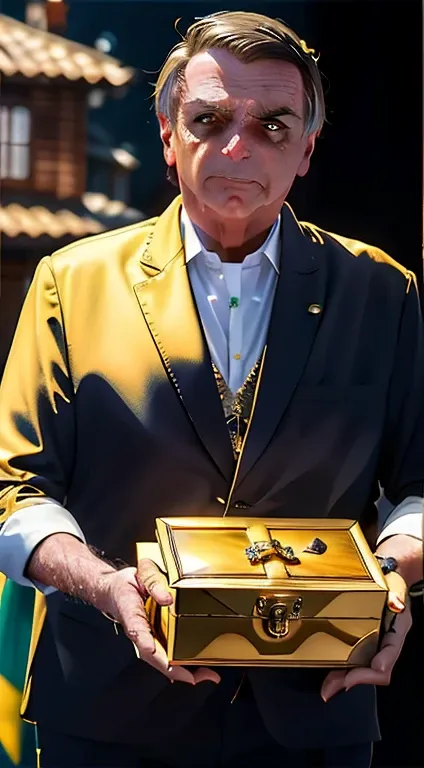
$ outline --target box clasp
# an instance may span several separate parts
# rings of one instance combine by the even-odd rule
[[[250,563],[254,565],[266,562],[274,557],[280,558],[283,562],[287,562],[291,564],[299,564],[300,562],[293,549],[291,546],[284,546],[276,539],[265,541],[256,541],[250,546],[244,549]]]
[[[303,601],[301,597],[295,598],[292,605],[291,610],[285,601],[283,602],[284,597],[280,596],[275,596],[271,597],[259,597],[256,602],[256,614],[263,619],[263,624],[265,632],[270,636],[276,638],[283,638],[289,633],[291,621],[299,620]]]

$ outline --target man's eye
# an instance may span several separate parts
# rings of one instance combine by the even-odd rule
[[[207,113],[195,117],[193,122],[204,124],[202,125],[207,125],[211,124],[216,121],[215,120],[215,116],[213,114]]]
[[[266,122],[262,125],[270,132],[274,133],[286,129],[284,128],[286,127],[279,123],[273,122]]]

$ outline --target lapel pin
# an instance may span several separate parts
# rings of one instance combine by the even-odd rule
[[[321,305],[317,304],[310,304],[308,308],[308,313],[313,315],[317,315],[321,313],[322,309]]]

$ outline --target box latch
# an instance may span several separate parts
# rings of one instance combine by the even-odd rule
[[[265,597],[261,596],[256,600],[255,612],[258,617],[262,618],[264,632],[273,638],[283,638],[289,633],[290,627],[290,622],[299,620],[301,615],[302,601],[301,597],[287,599],[285,596],[279,596]]]

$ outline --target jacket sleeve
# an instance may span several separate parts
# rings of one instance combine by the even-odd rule
[[[379,473],[380,484],[388,501],[396,507],[409,497],[423,498],[424,486],[424,333],[423,320],[416,282],[411,275],[407,283],[388,395],[384,433],[380,458]]]
[[[82,534],[76,522],[64,506],[73,468],[75,444],[74,391],[68,363],[65,332],[61,308],[50,258],[46,256],[39,264],[25,300],[6,365],[0,389],[0,571],[22,583],[31,583],[18,578],[35,546],[52,533],[69,532],[81,538]]]

